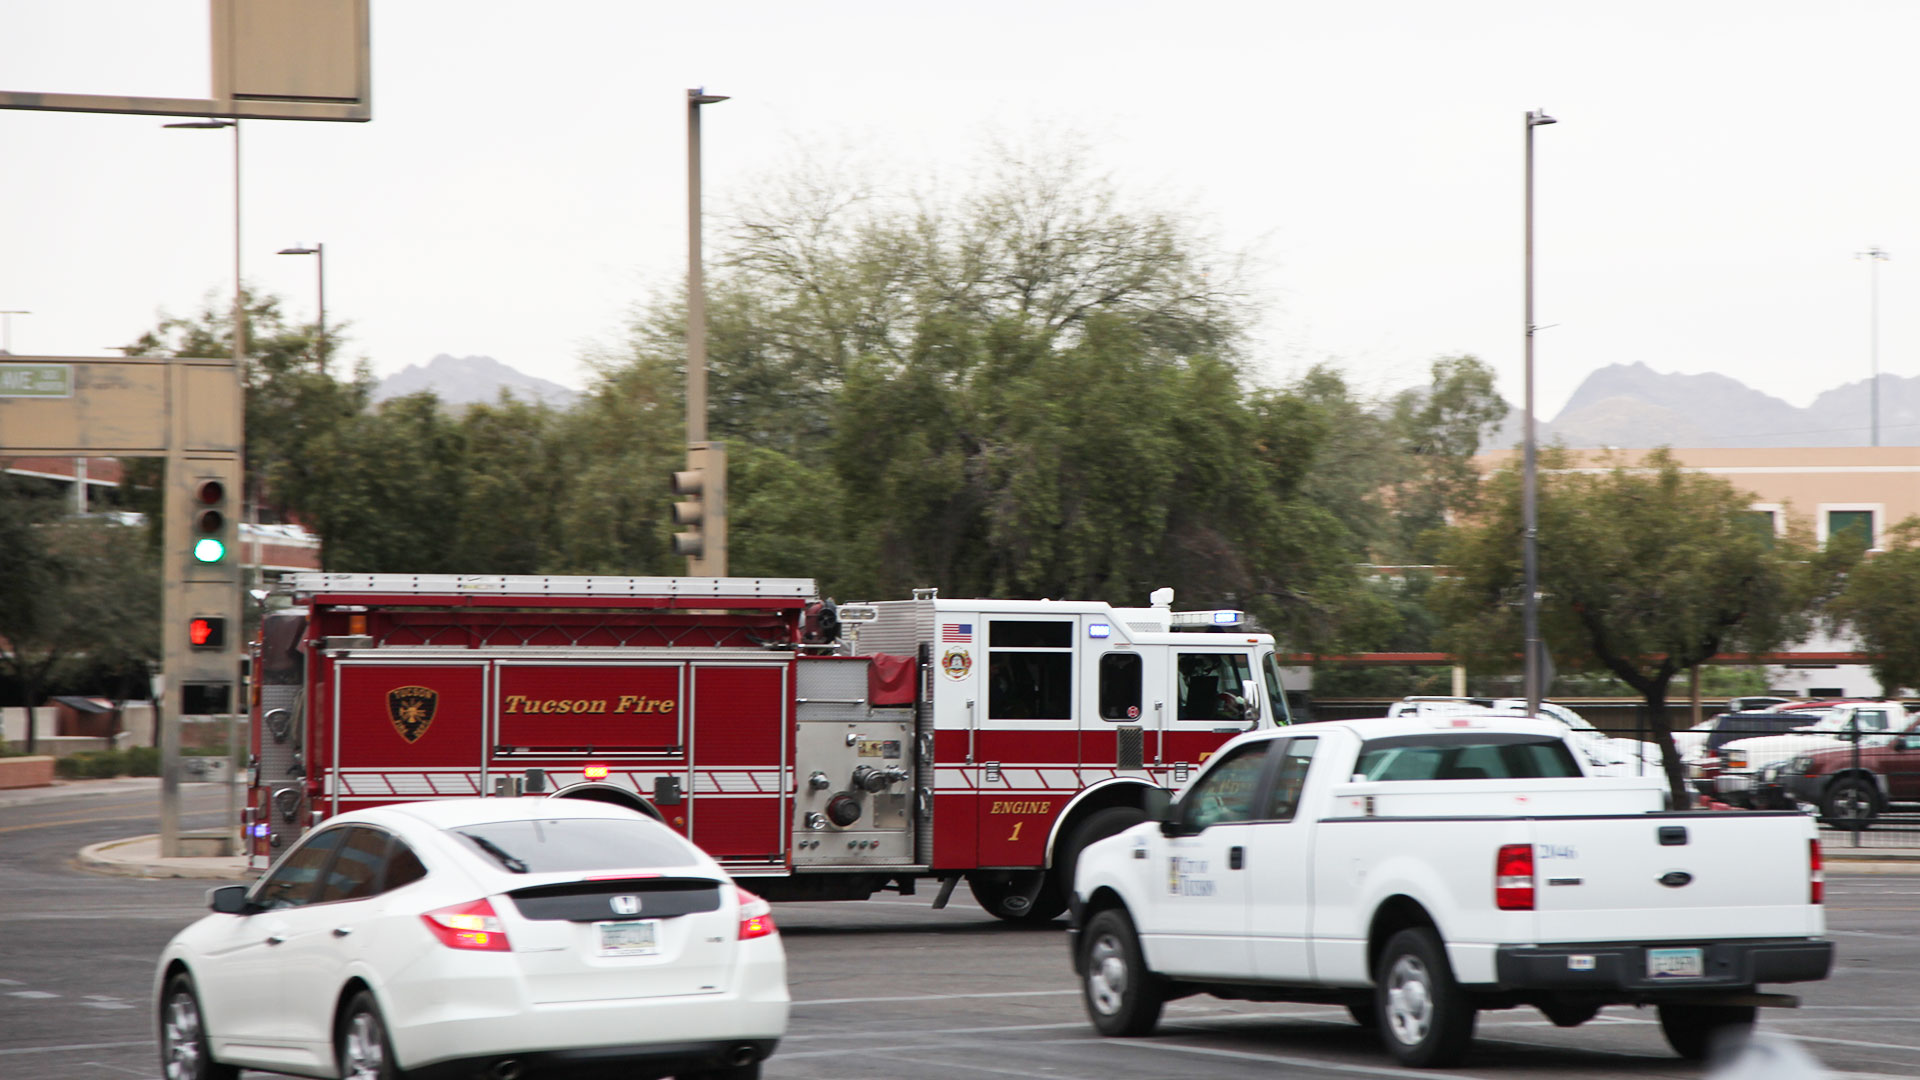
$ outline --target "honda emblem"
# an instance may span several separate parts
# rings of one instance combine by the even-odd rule
[[[633,895],[618,895],[610,898],[609,903],[614,913],[624,915],[633,915],[639,913],[641,906],[640,897]]]

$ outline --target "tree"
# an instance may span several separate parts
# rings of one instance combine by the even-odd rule
[[[74,571],[43,527],[58,514],[53,500],[33,497],[15,478],[0,472],[0,665],[21,684],[27,721],[25,747],[30,754],[36,748],[35,711],[41,689],[52,669],[73,645],[73,627],[62,604],[62,593]]]
[[[1890,530],[1885,539],[1885,549],[1860,562],[1846,577],[1844,587],[1834,600],[1829,611],[1836,626],[1853,628],[1865,650],[1873,655],[1873,672],[1887,694],[1894,694],[1907,687],[1920,687],[1920,518],[1909,518]]]
[[[1803,529],[1778,540],[1755,529],[1747,495],[1721,479],[1683,470],[1666,450],[1655,450],[1633,468],[1619,461],[1603,471],[1574,470],[1563,451],[1551,450],[1542,456],[1538,500],[1541,633],[1557,662],[1573,667],[1601,666],[1642,695],[1652,731],[1662,748],[1664,766],[1675,806],[1689,805],[1665,703],[1673,677],[1726,651],[1764,652],[1804,636],[1810,626],[1808,605],[1834,567],[1829,557],[1815,555]],[[1520,476],[1511,468],[1494,477],[1491,502],[1481,520],[1452,529],[1443,551],[1453,573],[1433,590],[1437,609],[1450,626],[1445,636],[1454,652],[1486,664],[1510,666],[1521,650],[1519,598],[1522,584]]]
[[[1432,559],[1436,530],[1458,516],[1471,516],[1478,511],[1481,474],[1473,459],[1507,416],[1510,408],[1496,391],[1494,370],[1476,357],[1463,355],[1436,359],[1431,366],[1431,380],[1427,389],[1406,391],[1394,398],[1391,424],[1403,469],[1392,487],[1394,561],[1425,563]]]

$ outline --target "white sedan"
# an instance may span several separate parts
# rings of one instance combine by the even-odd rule
[[[789,1007],[784,952],[766,902],[739,888],[711,858],[657,821],[626,809],[596,802],[531,798],[475,798],[395,804],[332,817],[289,852],[257,883],[213,889],[210,914],[176,935],[161,954],[155,981],[162,1067],[166,1080],[232,1080],[242,1068],[348,1080],[395,1080],[414,1072],[513,1079],[525,1073],[619,1068],[621,1076],[749,1080],[785,1032]]]

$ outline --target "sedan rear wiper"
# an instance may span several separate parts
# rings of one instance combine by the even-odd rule
[[[484,837],[472,834],[463,834],[470,840],[512,872],[524,874],[530,872],[527,864]]]

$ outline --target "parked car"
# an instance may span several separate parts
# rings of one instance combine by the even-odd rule
[[[1818,723],[1821,712],[1801,709],[1792,711],[1722,714],[1711,719],[1704,738],[1693,744],[1692,750],[1681,755],[1689,784],[1698,795],[1709,798],[1717,797],[1714,781],[1725,764],[1720,752],[1725,745],[1738,740],[1789,732]]]
[[[1890,734],[1905,727],[1907,713],[1897,701],[1837,705],[1821,711],[1820,718],[1812,725],[1781,734],[1740,739],[1725,743],[1720,749],[1722,768],[1712,781],[1717,799],[1736,806],[1754,807],[1753,789],[1758,781],[1771,780],[1785,762],[1799,755],[1852,743],[1859,738]]]
[[[1908,721],[1898,734],[1863,738],[1857,746],[1841,745],[1797,755],[1782,765],[1772,783],[1756,789],[1756,799],[1798,807],[1817,814],[1824,822],[1838,828],[1865,829],[1880,815],[1897,808],[1920,808],[1920,720]]]
[[[1571,742],[1580,749],[1590,775],[1660,775],[1663,768],[1658,747],[1653,743],[1608,736],[1571,708],[1554,702],[1541,701],[1538,716],[1557,720],[1567,727]],[[1388,716],[1502,715],[1527,716],[1527,702],[1520,698],[1495,698],[1411,696],[1389,706]]]
[[[334,816],[288,851],[257,883],[212,889],[209,914],[176,935],[159,957],[155,987],[163,1075],[172,1080],[231,1080],[242,1068],[361,1080],[392,1080],[418,1068],[451,1075],[519,1076],[522,1071],[623,1068],[622,1076],[748,1080],[785,1032],[789,1007],[784,952],[765,901],[737,887],[717,863],[664,825],[632,810],[597,802],[526,797],[453,799],[394,804]]]

